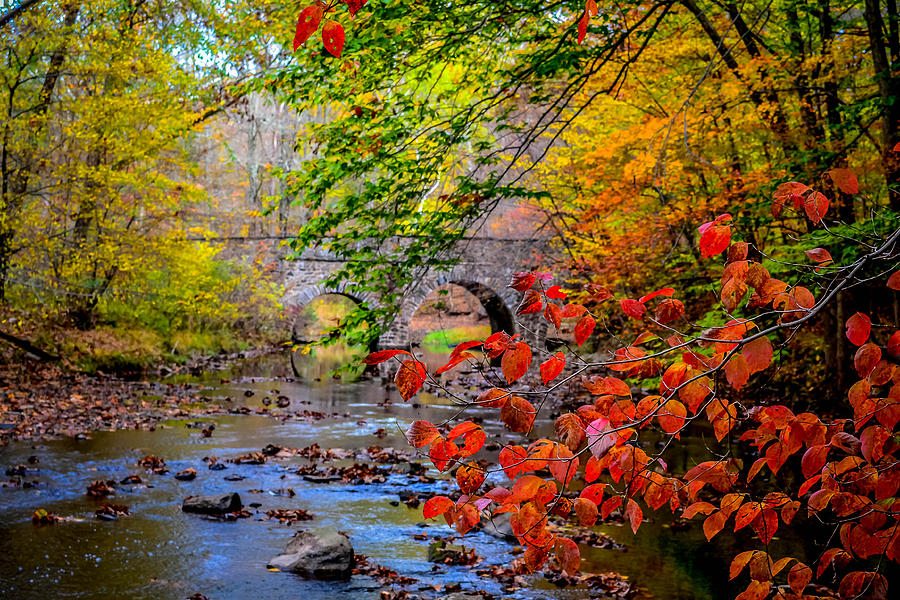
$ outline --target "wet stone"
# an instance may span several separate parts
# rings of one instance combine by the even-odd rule
[[[289,572],[311,579],[330,580],[345,580],[350,578],[355,562],[353,549],[347,536],[330,527],[321,527],[298,531],[290,541],[282,554],[270,560],[267,567]]]
[[[242,510],[242,505],[239,495],[235,493],[210,496],[190,496],[183,501],[182,510],[185,512],[189,512],[205,514],[220,514],[238,511]]]

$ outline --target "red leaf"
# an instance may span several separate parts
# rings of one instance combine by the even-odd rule
[[[527,458],[527,452],[522,446],[505,446],[501,451],[498,459],[500,464],[508,478],[512,481],[522,470],[523,463]]]
[[[805,198],[804,205],[805,212],[809,218],[815,225],[822,221],[829,207],[829,200],[823,194],[814,191]]]
[[[554,285],[546,290],[545,294],[548,299],[563,300],[567,299],[567,294],[561,291],[559,285]]]
[[[896,271],[889,277],[886,284],[888,288],[895,290],[900,291],[900,271]]]
[[[668,298],[660,302],[656,309],[656,319],[660,324],[664,324],[681,317],[684,313],[684,305],[680,300]]]
[[[714,256],[726,250],[731,241],[731,227],[715,224],[719,221],[718,217],[717,220],[713,222],[705,224],[700,228],[701,234],[699,245],[702,258],[708,258]]]
[[[436,468],[440,471],[444,471],[457,454],[458,448],[455,443],[445,441],[440,437],[429,447],[429,456]]]
[[[742,349],[742,353],[746,359],[747,366],[751,374],[761,371],[767,368],[771,363],[773,355],[773,349],[770,341],[765,336],[754,340],[746,345]]]
[[[584,315],[576,325],[574,331],[575,341],[578,346],[581,346],[586,341],[593,331],[595,326],[595,321],[593,317],[589,315]]]
[[[620,301],[621,306],[624,312],[629,316],[636,319],[641,319],[647,309],[643,304],[633,299],[625,299]]]
[[[542,378],[542,382],[546,385],[560,374],[564,368],[565,364],[565,357],[562,352],[558,352],[546,361],[540,364],[540,373]]]
[[[602,503],[600,510],[601,516],[604,520],[608,518],[610,514],[620,506],[622,502],[622,496],[615,496],[610,498],[609,498]]]
[[[583,41],[585,37],[587,30],[589,20],[589,16],[586,11],[582,16],[577,25],[577,43],[580,45]]]
[[[577,304],[570,304],[565,305],[562,309],[560,316],[562,318],[566,318],[579,317],[585,314],[586,310],[584,306]]]
[[[385,361],[399,354],[411,354],[407,351],[394,349],[396,350],[385,350],[373,352],[366,356],[363,362],[368,365],[375,365]]]
[[[847,337],[854,345],[861,346],[866,343],[869,337],[871,329],[871,320],[867,315],[858,312],[847,320],[846,325],[846,333]]]
[[[446,513],[451,508],[454,506],[454,502],[450,498],[443,496],[434,496],[425,502],[423,509],[423,517],[427,519]]]
[[[835,168],[828,172],[833,182],[839,190],[847,194],[857,194],[859,190],[858,181],[856,176],[851,170],[844,168]]]
[[[348,7],[348,11],[352,17],[366,4],[368,0],[344,0]]]
[[[882,351],[878,346],[872,343],[867,343],[859,347],[854,357],[854,365],[860,377],[865,378],[869,376],[882,357]]]
[[[413,359],[403,361],[395,377],[395,382],[404,400],[409,400],[422,386],[427,376],[427,371],[424,363]]]
[[[676,291],[672,288],[664,288],[643,296],[638,301],[643,304],[656,297],[661,296],[672,296]]]
[[[512,280],[508,287],[510,287],[520,292],[524,292],[532,287],[536,279],[534,274],[530,272],[515,272],[512,276]]]
[[[801,466],[804,477],[809,478],[818,473],[820,473],[826,462],[829,449],[829,445],[816,445],[809,448],[804,454],[801,460]]]
[[[636,533],[642,522],[643,518],[642,510],[635,500],[629,498],[627,504],[625,512],[625,517],[629,519],[633,533]]]
[[[439,375],[451,369],[459,364],[469,358],[476,358],[473,354],[469,352],[462,352],[454,356],[455,355],[451,355],[449,362],[441,367],[435,371],[435,375]]]
[[[530,347],[525,342],[516,342],[513,348],[506,350],[503,355],[501,362],[501,368],[508,384],[521,378],[527,371],[530,365],[532,357],[532,353]]]
[[[306,8],[299,14],[293,44],[293,50],[295,51],[311,37],[317,30],[324,14],[324,7],[319,4],[315,4]]]
[[[470,456],[480,450],[486,440],[486,434],[480,426],[470,421],[465,421],[454,427],[447,436],[448,441],[453,441],[462,436],[463,438],[463,444],[459,451],[459,456],[464,457]]]
[[[833,261],[832,257],[829,252],[825,249],[821,248],[814,248],[805,252],[808,258],[817,263],[832,263]]]
[[[564,445],[557,444],[554,449],[548,466],[551,473],[557,480],[565,486],[575,477],[579,464],[579,460],[569,448]]]
[[[560,329],[561,324],[562,312],[559,306],[553,303],[547,303],[544,311],[544,315],[547,320],[553,324],[557,331]]]
[[[417,448],[431,444],[434,440],[438,439],[440,435],[436,427],[430,422],[423,420],[417,420],[410,425],[406,432],[406,437],[410,444]]]
[[[598,505],[602,504],[603,495],[606,485],[602,483],[596,483],[587,486],[581,491],[579,497],[591,501],[593,504]]]
[[[336,57],[340,57],[345,41],[345,33],[343,27],[337,22],[329,19],[322,28],[322,35],[323,43],[327,51]]]

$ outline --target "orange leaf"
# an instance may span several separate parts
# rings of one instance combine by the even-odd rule
[[[599,517],[599,511],[596,503],[584,497],[580,497],[575,499],[573,504],[575,513],[577,515],[580,525],[587,527],[592,527],[596,522]]]
[[[556,539],[556,554],[557,560],[565,573],[571,576],[577,573],[581,559],[579,547],[573,540],[560,537]]]
[[[643,516],[642,510],[635,500],[629,498],[627,504],[625,512],[625,517],[629,519],[633,533],[636,533],[642,522]]]
[[[802,595],[806,587],[812,579],[812,568],[801,562],[796,563],[798,564],[793,565],[789,571],[787,576],[788,584],[792,591],[798,595]]]
[[[664,431],[671,434],[676,433],[683,427],[687,413],[686,409],[682,403],[677,400],[670,399],[661,407],[657,413],[657,420]]]
[[[323,43],[327,51],[336,57],[340,57],[345,41],[345,33],[343,27],[337,22],[329,19],[322,28],[322,35]]]
[[[753,555],[755,551],[751,550],[742,552],[735,556],[730,565],[729,572],[729,580],[735,579],[743,570]]]
[[[532,353],[530,347],[525,342],[516,342],[514,347],[505,351],[501,360],[501,368],[506,378],[507,383],[511,383],[521,378],[527,371],[530,365],[532,357]]]
[[[828,172],[829,175],[838,189],[844,193],[849,194],[857,194],[859,190],[858,181],[856,176],[850,169],[842,168],[835,168]]]
[[[734,354],[728,361],[725,366],[725,372],[727,380],[736,391],[741,389],[748,381],[750,374],[750,369],[747,360],[743,354]]]
[[[427,371],[424,363],[412,359],[404,360],[395,377],[395,382],[404,400],[409,400],[422,386],[427,376]]]
[[[483,469],[474,463],[466,465],[462,465],[457,469],[456,476],[457,483],[461,491],[465,494],[471,494],[478,490],[482,484],[485,478],[485,473]]]
[[[417,420],[410,425],[406,433],[406,437],[410,444],[417,448],[431,444],[434,440],[439,438],[440,435],[436,427],[428,421],[421,420]]]
[[[518,432],[526,432],[530,431],[534,422],[536,414],[535,407],[529,402],[523,398],[516,396],[512,396],[506,404],[502,408],[500,417],[503,422],[511,431]]]
[[[577,450],[578,448],[585,439],[585,433],[584,426],[580,418],[575,413],[566,413],[557,418],[555,425],[555,429],[557,437],[566,444],[569,449],[573,451]]]
[[[560,374],[564,368],[565,364],[565,357],[562,352],[558,352],[546,361],[540,364],[540,373],[542,378],[542,382],[546,385]]]
[[[764,370],[770,365],[773,357],[773,350],[771,342],[765,337],[760,337],[750,342],[743,347],[741,352],[746,359],[747,366],[751,374]]]
[[[454,502],[450,498],[443,496],[434,496],[425,502],[423,509],[423,517],[427,519],[446,513],[450,508],[454,506]]]
[[[704,533],[708,541],[712,541],[710,540],[723,529],[726,521],[725,515],[720,511],[716,511],[704,520],[703,527]]]

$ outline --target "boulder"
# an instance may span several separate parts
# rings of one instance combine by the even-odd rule
[[[329,580],[341,579],[345,580],[350,578],[355,562],[353,549],[347,536],[330,527],[319,527],[298,531],[293,537],[282,554],[270,560],[268,567],[297,574],[310,579]]]
[[[188,512],[207,514],[220,514],[237,511],[241,510],[243,506],[238,493],[225,494],[212,496],[192,496],[188,497],[183,501],[182,510]]]
[[[508,515],[502,514],[492,519],[483,516],[481,520],[482,531],[497,538],[511,542],[516,542],[516,538],[513,532]]]

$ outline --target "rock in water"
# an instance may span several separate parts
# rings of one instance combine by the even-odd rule
[[[268,567],[297,574],[307,578],[324,580],[349,579],[355,564],[353,549],[347,536],[338,532],[332,527],[320,527],[298,531],[290,541],[282,554],[270,560]]]
[[[243,506],[238,493],[231,493],[222,495],[208,496],[190,496],[183,501],[182,510],[185,512],[190,512],[206,514],[220,514],[237,511],[241,510]]]

